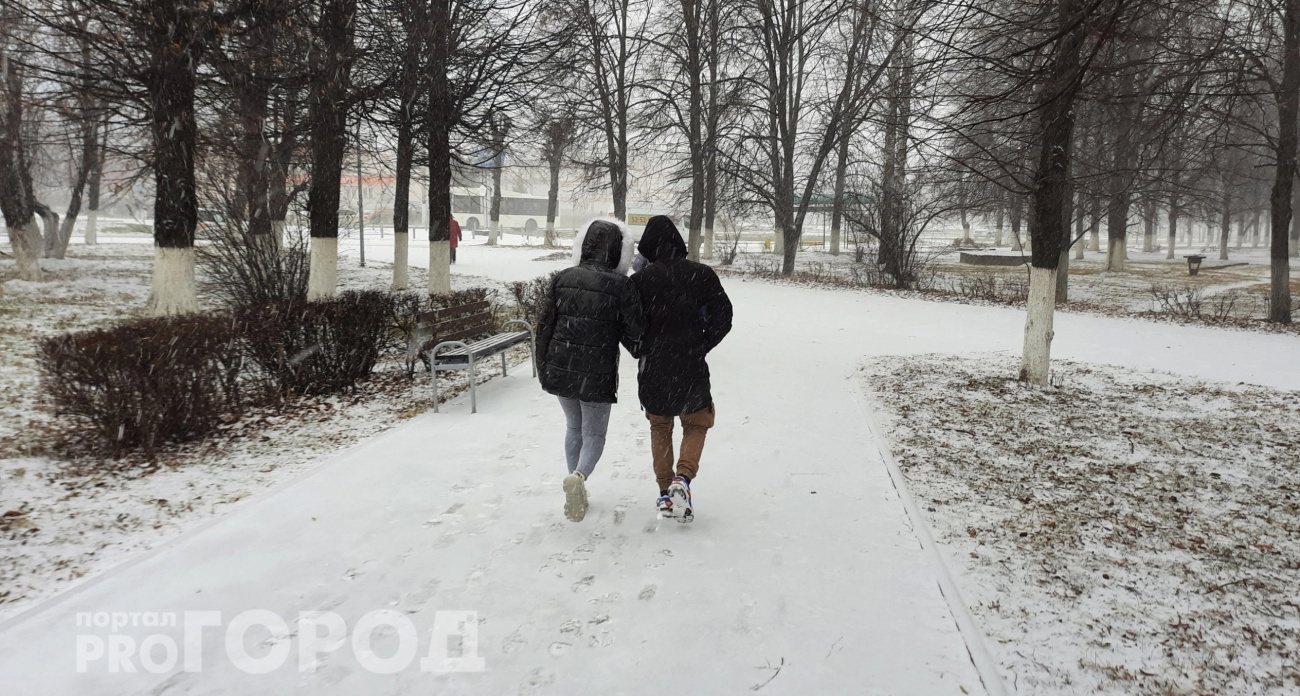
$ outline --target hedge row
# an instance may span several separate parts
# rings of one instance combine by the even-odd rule
[[[416,313],[488,298],[487,290],[472,290],[440,296],[374,291],[347,291],[330,300],[267,305],[172,317],[133,320],[117,326],[49,337],[39,344],[39,361],[42,389],[59,412],[87,421],[113,451],[141,446],[152,452],[163,444],[199,438],[213,431],[224,416],[236,415],[245,408],[299,395],[332,393],[347,390],[369,374],[382,356],[404,354]]]

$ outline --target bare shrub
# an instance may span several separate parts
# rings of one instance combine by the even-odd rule
[[[557,271],[550,274],[537,277],[527,281],[516,281],[506,285],[515,302],[516,316],[536,326],[542,310],[549,295]]]
[[[1240,295],[1236,289],[1230,289],[1213,297],[1211,303],[1211,312],[1215,319],[1222,320],[1232,318],[1237,301],[1240,299]]]
[[[1194,285],[1188,285],[1176,286],[1167,284],[1153,283],[1150,289],[1153,300],[1154,310],[1157,312],[1182,316],[1201,317],[1205,300],[1201,288]]]
[[[741,228],[730,215],[718,215],[719,231],[718,236],[715,240],[714,250],[720,265],[725,266],[733,265],[739,252],[739,245],[741,237]]]
[[[137,320],[111,328],[64,334],[42,340],[38,359],[42,388],[59,412],[87,421],[114,452],[141,445],[151,452],[165,443],[201,437],[214,429],[223,415],[241,409],[240,371],[242,364],[238,326],[230,314],[214,313]]]
[[[385,346],[395,303],[393,294],[380,291],[348,291],[328,300],[240,307],[235,313],[244,335],[248,353],[267,385],[280,395],[331,393],[348,389],[371,372]]]
[[[205,211],[212,219],[200,221],[200,235],[211,243],[196,246],[198,261],[204,271],[203,289],[218,305],[229,307],[255,306],[306,301],[309,265],[308,238],[297,228],[292,229],[279,240],[272,235],[252,235],[247,221],[229,212],[236,209],[230,204]]]

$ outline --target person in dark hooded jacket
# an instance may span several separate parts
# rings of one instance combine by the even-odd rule
[[[565,449],[569,475],[564,479],[565,515],[572,521],[583,520],[587,508],[586,479],[591,475],[603,451],[611,408],[617,400],[619,348],[621,342],[632,354],[645,329],[639,298],[627,275],[633,256],[633,241],[629,230],[616,220],[595,219],[574,239],[575,266],[555,274],[539,319],[537,335],[537,362],[542,389],[558,397],[567,419]]]
[[[715,412],[706,357],[732,329],[732,306],[715,272],[708,266],[688,260],[686,244],[670,218],[658,215],[649,219],[637,249],[649,264],[632,277],[645,315],[646,329],[640,345],[639,396],[651,425],[651,445],[654,470],[660,491],[658,506],[662,515],[690,522],[694,516],[689,484],[696,477],[707,430],[713,426]],[[674,470],[673,451],[674,419],[680,419],[683,431],[681,449]]]

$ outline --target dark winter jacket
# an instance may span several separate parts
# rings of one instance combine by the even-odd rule
[[[639,395],[642,406],[650,413],[663,416],[681,415],[694,412],[713,404],[706,355],[732,330],[732,306],[715,272],[708,266],[687,260],[686,244],[671,220],[664,216],[656,216],[649,221],[637,250],[651,263],[631,278],[639,293],[647,327],[640,346]]]
[[[556,275],[539,319],[537,338],[537,359],[542,387],[549,393],[588,402],[611,403],[617,402],[619,342],[633,352],[645,329],[638,297],[626,273],[631,261],[631,237],[625,228],[608,220],[594,220],[574,243],[579,252],[579,264]]]

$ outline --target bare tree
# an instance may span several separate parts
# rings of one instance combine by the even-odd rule
[[[36,205],[27,153],[28,147],[24,137],[24,108],[26,99],[27,79],[24,61],[18,51],[27,43],[25,35],[32,30],[6,4],[0,7],[0,76],[3,101],[0,105],[0,210],[4,216],[7,230],[18,265],[20,279],[39,282],[43,276],[38,262],[42,252],[42,238],[36,222]]]

